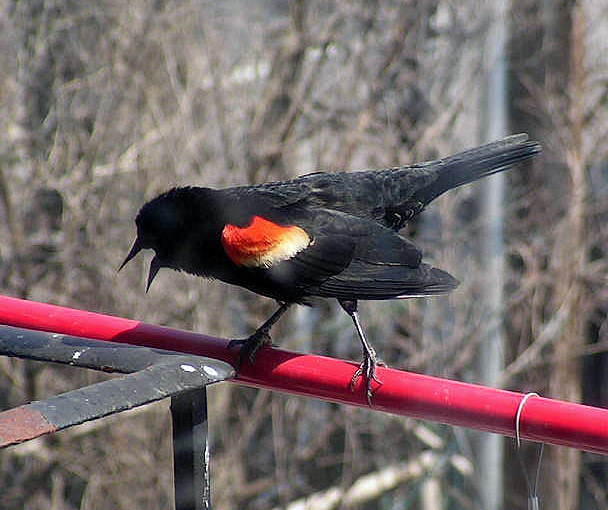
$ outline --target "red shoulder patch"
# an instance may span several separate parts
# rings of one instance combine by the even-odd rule
[[[289,259],[309,245],[311,240],[307,233],[301,228],[297,226],[281,226],[259,216],[254,216],[250,224],[244,227],[240,227],[229,224],[224,227],[222,231],[221,241],[224,249],[229,258],[236,264],[248,267],[270,267],[277,263]]]

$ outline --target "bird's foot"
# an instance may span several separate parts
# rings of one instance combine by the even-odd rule
[[[248,359],[251,364],[254,365],[258,350],[265,345],[272,345],[271,339],[268,331],[264,328],[260,328],[248,338],[244,339],[234,339],[229,342],[227,348],[231,349],[235,347],[240,347],[240,352],[237,364],[237,369],[240,367],[244,360]]]
[[[364,381],[367,401],[370,406],[372,405],[372,398],[373,394],[372,387],[372,381],[375,381],[381,385],[382,381],[376,377],[376,367],[381,366],[385,367],[386,365],[382,360],[378,359],[376,353],[373,351],[369,353],[364,353],[364,358],[351,380],[350,387],[351,391],[353,391],[359,378],[363,377]]]

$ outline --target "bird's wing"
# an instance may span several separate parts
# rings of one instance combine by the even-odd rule
[[[457,287],[459,282],[445,271],[423,263],[415,268],[397,265],[390,265],[366,262],[355,258],[348,267],[339,274],[330,277],[320,285],[315,294],[321,297],[331,297],[343,300],[355,300],[360,299],[375,300],[418,297],[423,297],[448,293]]]
[[[247,224],[240,226],[227,224],[224,228],[221,239],[226,253],[235,264],[256,272],[265,285],[277,286],[295,293],[343,299],[384,299],[417,295],[427,295],[447,292],[456,286],[456,281],[446,273],[421,263],[421,253],[413,243],[389,229],[371,220],[365,220],[337,211],[324,209],[313,211],[279,211],[274,218],[271,212],[268,217],[253,216]]]
[[[355,230],[358,234],[350,263],[339,273],[332,275],[319,285],[316,294],[322,297],[332,297],[344,300],[365,299],[386,299],[427,296],[446,293],[453,290],[459,282],[446,272],[421,262],[421,253],[413,243],[392,230],[375,222],[357,220],[359,228]]]
[[[317,286],[332,275],[338,274],[346,268],[351,261],[356,242],[346,232],[334,231],[330,234],[325,228],[316,226],[307,217],[311,213],[289,214],[282,210],[267,208],[263,214],[250,214],[250,218],[240,225],[227,223],[222,230],[221,243],[227,256],[251,282],[252,290],[265,294],[273,294],[279,299],[281,295],[295,297],[306,294],[305,289]]]

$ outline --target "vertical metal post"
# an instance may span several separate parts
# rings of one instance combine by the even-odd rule
[[[504,366],[505,338],[502,322],[505,312],[504,282],[505,278],[504,207],[506,179],[504,173],[487,178],[481,185],[481,213],[484,217],[481,234],[480,259],[486,284],[483,293],[485,325],[481,333],[482,340],[479,346],[479,356],[478,373],[481,384],[497,387]],[[510,0],[491,3],[489,10],[491,18],[486,45],[486,74],[484,80],[485,105],[482,110],[482,141],[487,142],[507,135],[509,122],[508,65]],[[504,438],[497,435],[481,434],[477,448],[479,460],[479,491],[481,507],[485,510],[500,510],[504,509]]]
[[[209,466],[208,426],[207,417],[207,398],[206,387],[180,394],[171,398],[171,409],[173,429],[175,504],[176,510],[211,510]]]

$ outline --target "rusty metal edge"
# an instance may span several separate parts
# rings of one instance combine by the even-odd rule
[[[42,413],[30,407],[30,405],[24,405],[0,413],[0,448],[21,443],[52,432],[55,432],[58,428],[47,420]]]

